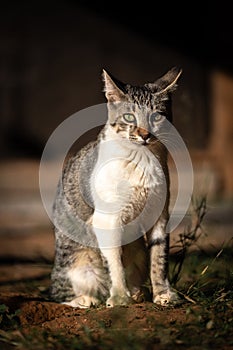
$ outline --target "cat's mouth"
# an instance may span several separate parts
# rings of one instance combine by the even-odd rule
[[[151,134],[148,138],[144,138],[138,137],[140,138],[134,137],[130,137],[130,141],[135,144],[140,145],[146,146],[154,142],[155,140],[155,139]]]
[[[145,140],[141,139],[142,140],[138,139],[130,138],[130,141],[135,144],[140,145],[145,145],[143,146],[149,145],[150,141],[149,139]]]

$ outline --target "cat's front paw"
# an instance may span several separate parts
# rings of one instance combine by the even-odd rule
[[[132,298],[127,295],[115,295],[110,297],[109,297],[106,302],[106,306],[108,307],[112,307],[122,305],[127,305],[133,302]]]
[[[169,289],[165,291],[158,294],[159,295],[154,296],[153,301],[155,303],[163,306],[167,306],[176,305],[181,303],[181,300],[177,294],[177,293]]]

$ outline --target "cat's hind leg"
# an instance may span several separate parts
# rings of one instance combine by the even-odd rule
[[[107,270],[104,268],[100,253],[97,249],[87,248],[82,248],[73,254],[73,258],[72,256],[73,261],[67,273],[69,279],[74,291],[75,296],[72,300],[63,302],[68,305],[75,307],[86,308],[93,306],[97,306],[107,298],[109,291],[109,287]]]
[[[97,306],[100,304],[101,300],[95,297],[92,297],[88,295],[81,295],[77,297],[68,302],[69,301],[61,303],[63,304],[74,307],[83,308],[89,308],[93,306]]]

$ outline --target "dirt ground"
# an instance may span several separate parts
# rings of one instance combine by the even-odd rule
[[[1,295],[3,303],[9,306],[10,313],[19,308],[20,312],[17,317],[18,326],[11,332],[1,331],[1,349],[10,349],[16,347],[20,349],[90,349],[166,349],[171,346],[175,348],[201,349],[212,348],[229,350],[233,348],[232,341],[232,331],[222,339],[217,333],[217,326],[209,315],[215,314],[213,310],[209,310],[208,315],[198,306],[192,306],[185,305],[178,308],[163,309],[149,303],[145,303],[110,309],[103,308],[86,310],[74,309],[70,307],[49,302],[35,296],[11,292]],[[222,313],[221,317],[225,317]]]
[[[207,288],[202,288],[202,292],[191,298],[182,298],[182,304],[176,307],[163,308],[147,301],[139,304],[134,304],[123,307],[108,308],[104,306],[88,309],[78,309],[49,301],[48,290],[50,282],[51,263],[16,263],[2,265],[0,269],[1,280],[0,285],[0,348],[5,350],[17,349],[21,350],[64,349],[154,349],[163,350],[172,347],[176,349],[219,349],[228,350],[233,349],[233,304],[231,287],[224,282],[221,286],[216,284],[214,277]]]

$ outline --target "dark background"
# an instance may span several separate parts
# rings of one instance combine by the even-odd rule
[[[191,1],[187,2],[171,1],[156,1],[152,2],[148,1],[138,2],[125,1],[119,0],[115,2],[107,1],[87,1],[81,0],[35,1],[9,1],[2,2],[1,7],[1,31],[6,35],[17,34],[26,40],[30,33],[30,26],[35,28],[43,34],[43,21],[50,20],[50,26],[46,22],[47,30],[53,30],[54,26],[59,25],[56,21],[58,14],[61,20],[60,25],[66,31],[66,27],[70,25],[69,18],[75,20],[75,15],[78,22],[78,14],[81,9],[85,9],[101,19],[106,18],[121,27],[137,36],[141,36],[153,42],[159,43],[163,46],[168,46],[185,54],[208,66],[212,66],[220,68],[230,73],[233,71],[232,14],[231,8],[229,2],[223,1],[219,2],[215,1]],[[93,31],[101,29],[93,27],[91,22],[88,22],[85,26],[92,27]],[[36,20],[34,23],[30,23],[33,18],[42,20],[40,24]],[[75,26],[72,28],[75,33]]]
[[[118,78],[126,82],[139,84],[154,80],[164,73],[174,65],[182,66],[184,72],[174,101],[175,124],[189,147],[201,149],[207,146],[212,127],[210,107],[210,75],[215,70],[220,70],[231,76],[233,72],[231,10],[224,2],[150,2],[146,1],[136,2],[117,1],[113,2],[75,1],[9,1],[1,3],[0,20],[0,38],[1,42],[0,53],[0,90],[1,114],[0,125],[1,147],[0,156],[4,158],[10,156],[39,157],[48,138],[55,128],[67,117],[81,109],[105,101],[102,91],[101,70],[105,68]]]
[[[209,68],[220,68],[227,72],[232,74],[233,70],[233,56],[232,25],[232,16],[229,2],[205,1],[188,1],[184,2],[178,1],[154,1],[156,2],[142,1],[141,3],[121,1],[117,1],[115,5],[108,1],[96,2],[90,2],[80,1],[82,5],[101,16],[107,17],[131,31],[163,46],[168,46],[199,62]],[[74,1],[71,3],[78,3]]]

